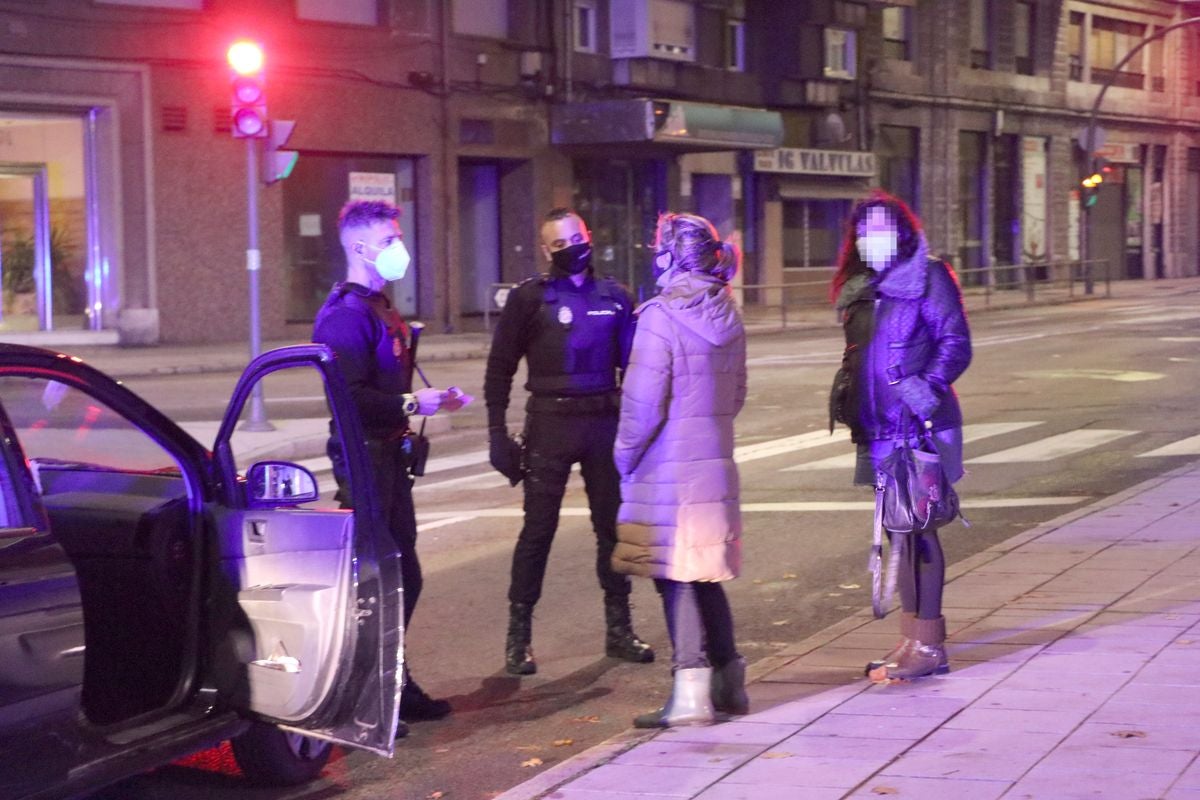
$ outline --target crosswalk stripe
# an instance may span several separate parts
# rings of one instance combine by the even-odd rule
[[[775,439],[753,444],[735,447],[734,460],[739,464],[801,450],[849,440],[849,433],[842,428],[831,434],[825,430],[813,431],[803,434]]]
[[[1153,457],[1168,456],[1191,455],[1200,455],[1200,435],[1195,435],[1172,443],[1148,452],[1138,454],[1138,457]]]
[[[1042,422],[1026,422],[982,423],[964,425],[963,430],[964,444],[981,439],[1010,433],[1043,424]],[[835,469],[853,469],[857,459],[856,451],[828,458],[785,468],[779,471],[787,472]]]
[[[1137,431],[1101,429],[1081,429],[1043,438],[1033,442],[968,460],[968,464],[983,464],[1049,461],[1094,448],[1137,433]]]

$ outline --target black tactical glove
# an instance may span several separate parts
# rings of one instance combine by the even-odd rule
[[[509,436],[506,428],[489,428],[489,460],[493,468],[506,477],[512,486],[516,486],[524,477],[524,471],[522,467],[523,446],[517,441]]]

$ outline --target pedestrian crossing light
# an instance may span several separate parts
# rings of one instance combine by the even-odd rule
[[[265,142],[265,153],[263,161],[263,179],[265,183],[272,183],[289,177],[298,160],[299,152],[281,149],[286,143],[291,135],[296,123],[290,120],[271,120],[268,125],[269,133]]]
[[[261,46],[254,41],[240,40],[231,45],[227,53],[227,60],[232,70],[231,81],[231,130],[234,138],[265,138],[268,134],[267,116],[263,68],[265,59]]]

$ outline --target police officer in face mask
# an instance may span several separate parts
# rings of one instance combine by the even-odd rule
[[[459,392],[434,388],[412,389],[411,335],[409,328],[383,291],[388,282],[404,278],[411,264],[397,221],[400,211],[386,202],[359,201],[345,204],[338,218],[339,235],[346,260],[346,278],[335,286],[315,319],[313,341],[327,344],[334,351],[361,421],[381,504],[398,551],[404,590],[404,626],[408,626],[422,588],[422,574],[416,551],[417,530],[412,495],[412,482],[405,459],[404,446],[409,416],[457,410],[468,400]],[[427,696],[404,666],[405,681],[399,712],[403,721],[438,719],[451,713],[449,702]],[[331,438],[327,448],[339,488],[335,499],[344,503],[349,494],[340,439]],[[398,736],[408,731],[401,721]]]
[[[524,480],[524,523],[514,552],[509,593],[510,614],[506,645],[506,671],[523,676],[537,672],[531,644],[533,609],[540,597],[547,560],[558,523],[562,498],[573,464],[580,463],[598,546],[596,570],[604,595],[607,656],[645,664],[655,658],[651,647],[638,639],[631,628],[628,578],[613,572],[611,565],[620,495],[619,479],[612,458],[619,408],[619,374],[626,365],[633,329],[632,302],[626,289],[612,279],[593,276],[591,238],[583,219],[569,209],[556,209],[547,214],[542,227],[543,253],[550,264],[550,272],[516,285],[509,294],[496,327],[486,369],[485,386],[492,465],[514,484]],[[524,454],[508,436],[506,422],[512,379],[522,358],[526,358],[528,379]]]

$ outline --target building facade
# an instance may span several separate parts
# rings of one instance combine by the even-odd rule
[[[1198,275],[1197,201],[1200,197],[1200,70],[1197,65],[1199,27],[1185,26],[1154,37],[1190,16],[1186,3],[1135,0],[1123,3],[1031,0],[915,0],[876,10],[870,36],[866,94],[880,181],[921,210],[933,249],[951,258],[969,283],[1003,279],[1006,265],[1058,263],[1102,257],[1113,278],[1148,278]],[[1092,206],[1081,205],[1080,182],[1090,164],[1085,147],[1093,104],[1106,85],[1097,113],[1096,153],[1105,177]]]
[[[0,339],[57,342],[213,342],[245,340],[249,318],[247,142],[230,136],[230,74],[223,55],[234,39],[252,37],[265,48],[268,115],[297,124],[286,146],[301,155],[290,178],[257,188],[263,336],[306,339],[313,315],[342,269],[335,213],[348,198],[381,197],[397,202],[416,269],[391,290],[399,309],[441,331],[480,329],[498,287],[541,270],[537,230],[542,213],[556,205],[576,206],[593,228],[598,266],[644,293],[652,290],[649,247],[657,214],[669,209],[697,211],[740,240],[747,255],[744,283],[774,287],[828,273],[852,202],[878,184],[909,200],[925,220],[932,249],[950,256],[969,282],[995,281],[1007,265],[1056,263],[1116,252],[1115,277],[1197,275],[1200,168],[1200,30],[1175,29],[1122,65],[1129,50],[1186,16],[1186,4],[1154,0],[1109,3],[1066,0],[388,0],[47,0],[0,3],[0,273],[4,287]],[[1098,114],[1105,179],[1093,206],[1081,212],[1078,183],[1088,162],[1081,144],[1092,102],[1103,83],[1111,83]],[[750,292],[748,303],[780,296]]]

